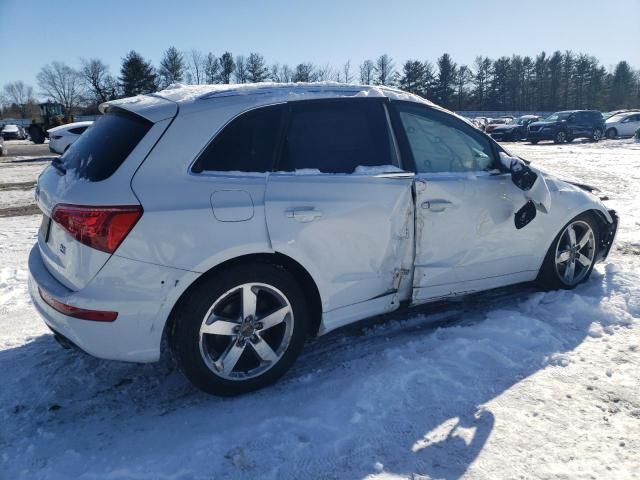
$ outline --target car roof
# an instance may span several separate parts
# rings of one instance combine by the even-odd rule
[[[159,92],[107,102],[100,105],[100,111],[103,113],[112,107],[124,108],[155,122],[173,117],[178,107],[181,112],[197,111],[202,109],[215,108],[218,99],[237,97],[250,98],[254,106],[258,106],[295,100],[305,100],[352,97],[374,97],[410,101],[424,104],[441,109],[436,105],[416,95],[391,87],[381,86],[344,84],[335,82],[291,83],[280,83],[262,82],[264,83],[200,85],[172,85]]]

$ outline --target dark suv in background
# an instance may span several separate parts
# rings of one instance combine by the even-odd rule
[[[569,110],[554,113],[540,122],[531,123],[528,127],[527,132],[527,140],[534,144],[542,140],[552,140],[556,143],[570,142],[577,138],[587,138],[596,142],[602,138],[604,132],[605,122],[601,112],[593,110]]]

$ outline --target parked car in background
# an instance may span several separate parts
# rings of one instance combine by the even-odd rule
[[[6,155],[7,151],[4,143],[4,139],[0,133],[0,156]]]
[[[64,125],[47,130],[49,137],[49,150],[54,153],[63,154],[85,131],[88,127],[92,125],[93,121],[86,121],[84,122],[77,122]]]
[[[498,125],[493,128],[490,134],[493,139],[500,141],[519,141],[525,139],[527,136],[527,128],[529,124],[540,120],[540,117],[533,115],[524,115],[513,120],[509,123],[502,125]]]
[[[510,123],[513,119],[513,117],[501,117],[493,119],[488,119],[488,122],[484,129],[485,133],[486,133],[490,134],[496,127],[500,125],[504,125]]]
[[[534,144],[544,140],[551,140],[557,143],[561,143],[570,142],[577,138],[587,138],[596,142],[600,140],[604,134],[605,122],[601,112],[593,110],[571,110],[556,112],[543,120],[538,122],[534,122],[529,125],[527,131],[527,140]]]
[[[640,112],[627,112],[623,113],[619,113],[612,116],[605,121],[605,136],[610,139],[620,136],[620,137],[633,136],[635,132],[640,126]]]
[[[537,279],[547,288],[571,289],[588,279],[595,263],[608,256],[618,219],[586,186],[577,186],[545,174],[508,155],[503,148],[466,121],[422,98],[390,88],[320,83],[279,86],[256,84],[220,86],[185,86],[101,105],[102,115],[63,156],[53,161],[40,176],[34,192],[43,217],[37,240],[29,256],[29,290],[35,307],[62,343],[72,344],[100,358],[141,362],[158,361],[162,345],[168,345],[185,375],[204,391],[225,395],[241,394],[275,382],[291,366],[309,336],[319,335],[364,318],[448,297]]]
[[[2,128],[1,133],[5,140],[22,140],[27,138],[27,135],[25,131],[21,126],[13,124],[7,124]]]
[[[486,126],[488,123],[488,119],[485,117],[475,117],[472,121],[476,127],[483,131],[485,130]]]

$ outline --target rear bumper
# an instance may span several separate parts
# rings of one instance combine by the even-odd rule
[[[105,359],[135,362],[156,362],[160,355],[160,346],[164,325],[175,302],[184,289],[198,276],[194,273],[122,258],[114,255],[86,287],[78,291],[69,290],[51,275],[43,262],[37,243],[29,254],[29,291],[34,305],[48,326],[59,335],[88,354]],[[39,289],[44,290],[63,303],[89,309],[117,311],[119,316],[112,322],[99,322],[69,317],[55,310],[40,297]]]

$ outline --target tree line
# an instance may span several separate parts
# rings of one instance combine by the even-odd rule
[[[383,54],[375,59],[367,59],[354,68],[349,60],[338,68],[330,65],[321,66],[308,62],[293,66],[277,63],[268,64],[263,55],[252,51],[249,55],[234,55],[227,51],[218,56],[193,49],[185,53],[172,46],[166,50],[157,66],[132,49],[122,60],[118,77],[113,75],[108,65],[96,58],[82,59],[77,69],[57,60],[43,67],[37,75],[38,96],[63,104],[66,113],[95,113],[100,103],[119,98],[154,92],[175,83],[210,84],[249,83],[270,81],[279,83],[325,81],[393,86],[422,96],[452,110],[548,111],[586,108],[606,111],[621,108],[640,107],[640,70],[635,70],[625,61],[620,61],[610,72],[593,56],[581,53],[555,51],[549,56],[544,51],[534,57],[515,55],[493,59],[478,55],[472,65],[458,64],[446,52],[434,62],[408,59],[398,67],[389,55]],[[27,119],[37,113],[36,96],[33,88],[20,80],[3,85],[1,98],[4,116],[20,116]]]

